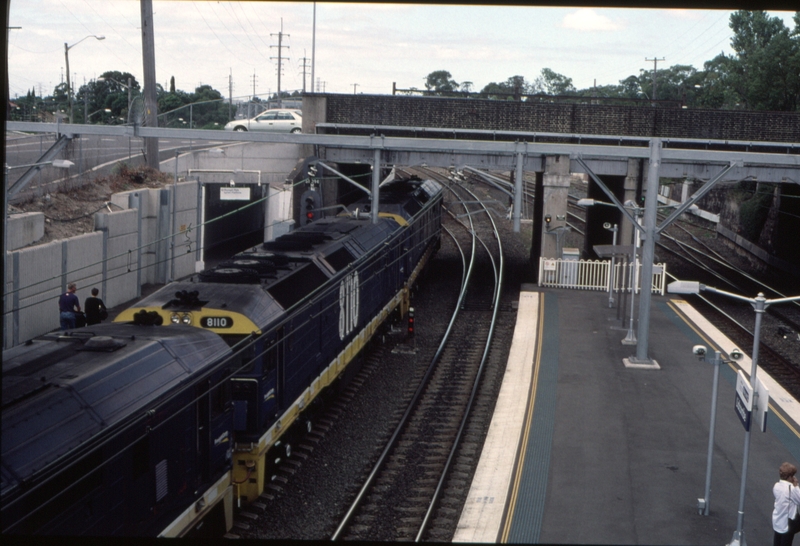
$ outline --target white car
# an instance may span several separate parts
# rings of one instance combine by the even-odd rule
[[[266,111],[251,119],[234,120],[226,124],[223,129],[233,131],[259,131],[282,132],[297,133],[301,132],[302,124],[302,111],[293,109],[272,109]]]

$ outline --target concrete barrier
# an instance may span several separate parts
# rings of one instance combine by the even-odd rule
[[[7,250],[16,250],[22,248],[39,240],[44,236],[44,214],[37,212],[29,212],[25,213],[13,214],[9,216],[7,227],[8,231],[7,246]]]

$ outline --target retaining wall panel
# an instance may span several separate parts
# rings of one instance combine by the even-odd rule
[[[195,265],[196,261],[194,252],[188,253],[185,252],[176,254],[175,259],[175,279],[181,279],[186,277],[195,273]]]
[[[22,248],[41,239],[44,235],[44,227],[45,221],[43,213],[35,212],[29,213],[13,214],[8,217],[7,224],[8,233],[7,238],[7,250],[11,251]]]
[[[67,263],[67,282],[75,282],[79,288],[77,293],[82,305],[86,297],[90,296],[90,289],[102,283],[102,270],[103,254],[102,250],[103,238],[103,232],[92,232],[67,239],[66,259]]]
[[[134,208],[129,210],[109,212],[100,212],[95,215],[95,230],[99,226],[103,226],[107,229],[109,238],[112,238],[131,233],[136,233],[138,226],[138,213]]]
[[[114,268],[108,267],[108,277],[106,283],[106,292],[104,296],[104,302],[109,307],[115,306],[133,299],[137,297],[137,274],[135,269],[128,271],[128,267],[120,267]]]
[[[62,291],[61,267],[62,259],[62,241],[55,241],[47,244],[18,251],[19,259],[20,286],[18,311],[19,320],[18,341],[23,342],[36,336],[60,327],[58,299]],[[11,346],[13,337],[9,335],[6,347]],[[13,303],[13,296],[10,290],[7,295]],[[9,264],[13,269],[13,260],[9,259]]]
[[[190,182],[185,182],[177,184],[177,191],[176,210],[181,211],[190,209],[195,210],[197,206],[197,184],[194,180]]]
[[[107,252],[108,264],[108,269],[117,268],[130,268],[134,270],[137,266],[136,259],[136,249],[138,237],[136,233],[131,233],[108,239],[108,248]]]

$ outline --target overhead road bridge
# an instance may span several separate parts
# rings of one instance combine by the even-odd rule
[[[780,183],[800,183],[800,157],[796,143],[691,139],[609,135],[465,130],[423,129],[433,137],[391,136],[392,131],[414,132],[414,128],[373,125],[349,127],[352,131],[370,134],[323,134],[316,131],[337,132],[337,125],[314,119],[313,103],[307,109],[304,100],[304,134],[245,133],[204,130],[156,128],[136,126],[71,125],[16,122],[7,123],[7,130],[56,133],[59,137],[85,134],[132,135],[144,138],[175,138],[239,142],[292,143],[304,146],[305,156],[315,156],[326,162],[372,165],[371,194],[377,204],[382,168],[397,165],[421,165],[460,168],[464,166],[488,170],[514,170],[513,222],[515,230],[519,230],[524,172],[536,172],[531,259],[537,264],[540,257],[551,258],[560,257],[561,232],[566,230],[567,197],[572,173],[587,173],[595,185],[618,209],[617,214],[632,221],[620,223],[643,234],[642,278],[651,278],[656,237],[662,229],[720,181],[749,179]],[[660,177],[695,179],[704,184],[661,225],[655,225]],[[650,306],[649,291],[644,291],[640,301],[638,346],[634,363],[648,363],[647,346]],[[646,198],[640,212],[644,220],[641,226],[622,203],[636,200],[643,192]]]

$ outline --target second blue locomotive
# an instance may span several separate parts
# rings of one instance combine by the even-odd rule
[[[336,217],[322,219],[242,253],[212,269],[200,273],[195,280],[170,284],[118,316],[115,321],[132,321],[138,312],[158,316],[164,325],[185,324],[212,331],[223,337],[237,354],[231,385],[234,424],[233,485],[238,502],[254,501],[270,480],[268,458],[279,444],[283,457],[289,454],[290,446],[285,440],[286,432],[324,389],[336,381],[385,320],[397,309],[404,316],[409,306],[409,290],[427,261],[434,255],[440,243],[442,188],[431,180],[397,180],[381,188],[378,222],[372,223],[368,198],[350,205],[348,211]]]

